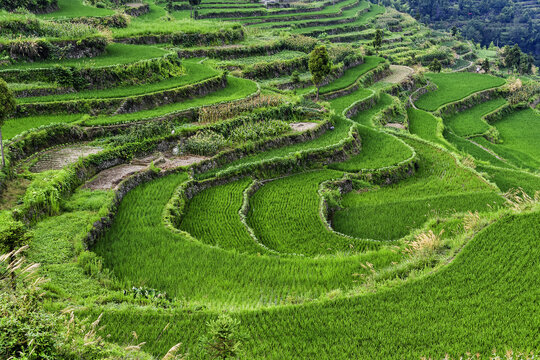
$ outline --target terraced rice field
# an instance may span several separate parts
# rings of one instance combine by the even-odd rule
[[[486,133],[489,129],[489,125],[481,118],[485,115],[488,114],[507,103],[503,98],[497,98],[473,107],[472,109],[461,112],[445,120],[445,124],[458,136],[464,137]]]
[[[476,358],[498,358],[507,351],[540,350],[538,299],[540,295],[539,249],[540,131],[534,81],[521,87],[493,64],[495,76],[457,71],[474,56],[499,58],[445,31],[429,29],[409,15],[368,1],[346,0],[268,4],[228,0],[202,2],[192,16],[188,2],[147,0],[148,12],[132,15],[124,25],[123,3],[58,0],[58,10],[36,16],[0,12],[0,76],[16,94],[16,108],[1,125],[6,165],[0,168],[0,254],[28,244],[16,258],[41,265],[36,270],[47,282],[31,282],[16,269],[17,286],[0,271],[0,358],[87,359],[459,359],[469,352]],[[317,102],[306,61],[316,46],[325,46],[334,66]],[[435,56],[445,66],[441,73],[421,73]],[[416,91],[431,83],[438,87],[412,103]],[[478,93],[497,87],[512,89],[487,97]],[[382,43],[375,49],[375,30],[382,29]],[[234,354],[215,353],[230,346]],[[0,257],[1,269],[10,257]],[[340,73],[340,68],[363,61]],[[63,309],[73,310],[73,321]]]
[[[415,103],[419,108],[430,111],[435,111],[440,107],[451,102],[462,99],[476,92],[500,86],[505,83],[504,79],[496,78],[496,77],[472,73],[441,73],[437,74],[433,73],[427,76],[430,81],[437,85],[437,90],[424,95]]]

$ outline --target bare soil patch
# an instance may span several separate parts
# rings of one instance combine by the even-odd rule
[[[415,71],[411,68],[407,66],[395,65],[390,65],[390,69],[392,73],[391,75],[382,79],[381,82],[391,83],[396,84],[401,82],[414,72]]]
[[[302,132],[305,131],[312,129],[318,126],[318,123],[310,122],[298,122],[294,123],[291,123],[289,124],[294,131]]]
[[[405,129],[405,126],[403,124],[397,123],[387,123],[385,126],[387,127],[401,129]]]
[[[95,190],[104,190],[117,189],[120,183],[127,178],[139,172],[147,170],[153,162],[156,167],[164,170],[168,170],[183,166],[188,166],[202,161],[209,158],[203,156],[193,155],[182,155],[176,156],[171,153],[164,154],[160,153],[157,153],[143,157],[134,159],[130,164],[124,164],[107,169],[102,171],[84,185],[84,188]]]
[[[122,180],[138,172],[142,171],[147,168],[147,166],[139,165],[124,164],[117,166],[102,171],[95,177],[84,185],[84,188],[95,190],[105,190],[116,189]]]
[[[103,150],[101,147],[82,145],[77,145],[75,146],[71,146],[49,150],[40,155],[36,163],[31,166],[29,170],[32,172],[37,173],[49,170],[58,170],[77,161],[81,157],[85,157],[89,155],[95,154]]]

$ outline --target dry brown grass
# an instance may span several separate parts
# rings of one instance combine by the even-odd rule
[[[410,255],[411,257],[414,256],[426,257],[435,254],[442,244],[441,237],[444,231],[443,229],[439,234],[435,234],[432,230],[428,230],[430,231],[419,234],[415,236],[415,240],[409,243],[408,244],[404,251]]]
[[[258,108],[279,106],[283,102],[282,99],[276,96],[262,95],[240,101],[218,104],[202,108],[199,111],[199,116],[198,121],[202,123],[213,123],[220,120],[231,118]]]
[[[540,191],[536,191],[532,197],[528,194],[521,188],[507,190],[509,191],[502,195],[505,199],[508,206],[513,210],[519,212],[530,209],[540,202]]]

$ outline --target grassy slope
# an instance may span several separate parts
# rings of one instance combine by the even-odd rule
[[[413,177],[393,185],[362,193],[351,192],[345,196],[342,203],[344,210],[336,212],[333,221],[336,230],[357,237],[381,239],[397,239],[406,235],[413,229],[420,227],[431,216],[471,210],[488,210],[487,203],[493,206],[501,203],[501,199],[495,193],[492,188],[482,181],[474,174],[455,165],[455,159],[447,153],[416,141],[406,141],[416,149],[419,156],[419,168]]]
[[[114,116],[99,116],[88,120],[83,123],[86,125],[102,125],[123,122],[127,122],[161,116],[172,113],[195,107],[210,105],[223,102],[232,101],[244,98],[256,92],[257,88],[256,83],[248,79],[235,78],[229,75],[227,87],[209,94],[204,97],[195,98],[186,100],[180,103],[176,103],[162,106],[149,110],[145,110],[134,113],[126,114],[122,114]]]
[[[38,15],[40,17],[44,19],[70,18],[87,17],[92,17],[112,15],[114,14],[114,10],[99,8],[88,6],[83,4],[82,0],[58,0],[59,10],[51,13]]]
[[[523,166],[538,170],[540,167],[540,147],[538,142],[540,138],[540,115],[533,110],[528,108],[528,109],[517,111],[504,117],[503,119],[493,124],[499,130],[503,144],[490,144],[489,146],[506,158],[505,154],[515,157],[519,162],[515,165]]]
[[[467,110],[461,112],[449,118],[445,119],[445,125],[449,127],[457,136],[467,136],[484,133],[489,129],[489,125],[484,121],[482,120],[482,116],[487,114],[495,110],[505,104],[507,102],[502,98],[497,98],[492,100],[479,104]]]
[[[341,118],[336,121],[333,130],[327,131],[316,139],[279,148],[247,156],[238,160],[229,163],[225,168],[271,159],[275,157],[282,157],[289,156],[299,151],[305,151],[320,148],[338,143],[346,137],[352,125],[350,121]],[[347,96],[331,100],[332,108],[335,109],[336,113],[340,113],[353,102],[365,98],[371,94],[370,90],[360,89]],[[218,170],[212,170],[202,175],[206,178],[215,174]]]
[[[443,105],[458,100],[462,99],[476,92],[487,89],[503,85],[506,80],[487,75],[464,72],[466,73],[433,73],[427,74],[427,78],[438,86],[437,90],[433,92],[429,92],[419,98],[416,102],[416,106],[422,109],[430,111],[434,111]]]
[[[18,63],[6,66],[0,66],[0,70],[11,69],[22,69],[49,68],[55,65],[82,67],[100,67],[121,64],[126,64],[138,61],[160,57],[168,53],[168,51],[152,46],[140,45],[134,45],[115,43],[107,45],[106,53],[97,57],[77,59],[68,59],[33,62]]]
[[[113,225],[93,249],[105,259],[105,263],[124,283],[126,287],[143,285],[163,290],[172,296],[185,299],[194,304],[203,304],[213,309],[226,308],[235,309],[274,305],[286,303],[289,295],[317,298],[336,288],[347,289],[354,285],[349,274],[366,272],[359,264],[364,261],[369,261],[381,267],[399,259],[400,255],[385,249],[376,252],[347,257],[330,257],[323,259],[308,259],[301,257],[291,257],[249,256],[210,247],[171,232],[162,225],[163,208],[176,187],[188,178],[186,174],[175,174],[141,185],[126,195],[121,204]]]
[[[106,115],[91,117],[82,121],[83,125],[93,126],[135,121],[161,116],[194,107],[210,105],[222,102],[233,101],[243,98],[256,92],[258,87],[252,80],[229,77],[227,87],[212,93],[204,97],[190,99],[180,103],[176,103],[158,107],[150,110],[145,110],[133,113],[112,116]],[[84,114],[69,114],[67,115],[54,115],[34,116],[22,118],[8,119],[3,127],[4,139],[9,139],[27,130],[54,123],[68,123],[83,119]]]
[[[339,78],[329,84],[324,86],[320,88],[320,93],[323,94],[342,89],[347,87],[353,84],[359,77],[375,67],[380,63],[384,61],[384,59],[379,57],[371,57],[367,56],[364,63],[349,69],[345,71],[342,77]]]
[[[66,101],[84,99],[93,99],[116,98],[142,95],[175,88],[199,82],[218,74],[218,72],[204,64],[200,64],[193,61],[185,61],[183,64],[186,69],[186,73],[181,76],[167,79],[153,83],[141,85],[134,85],[112,88],[104,90],[86,90],[75,93],[71,93],[60,95],[54,95],[37,97],[19,98],[17,102],[23,104],[41,102],[47,102]]]

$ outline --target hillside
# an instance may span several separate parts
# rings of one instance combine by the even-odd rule
[[[347,359],[535,359],[540,353],[540,243],[540,82],[534,66],[517,48],[479,48],[446,26],[436,31],[416,21],[401,5],[354,0],[264,2],[222,0],[202,2],[147,0],[143,2],[65,0],[38,2],[28,0],[15,12],[12,3],[1,2],[0,27],[0,126],[5,163],[0,167],[0,332],[0,359]],[[442,23],[441,6],[453,7],[458,20],[463,3],[446,2],[431,10],[430,20]],[[533,3],[518,2],[514,5],[536,9]],[[488,16],[501,16],[494,6]]]
[[[409,12],[418,19],[439,29],[449,29],[455,26],[461,31],[464,37],[479,43],[483,46],[489,46],[492,42],[498,46],[518,44],[522,50],[535,56],[538,62],[540,55],[540,5],[538,1],[522,0],[511,1],[499,0],[481,0],[468,1],[446,0],[429,1],[415,0],[405,0],[396,3],[383,1],[384,5],[395,4],[398,9]]]

